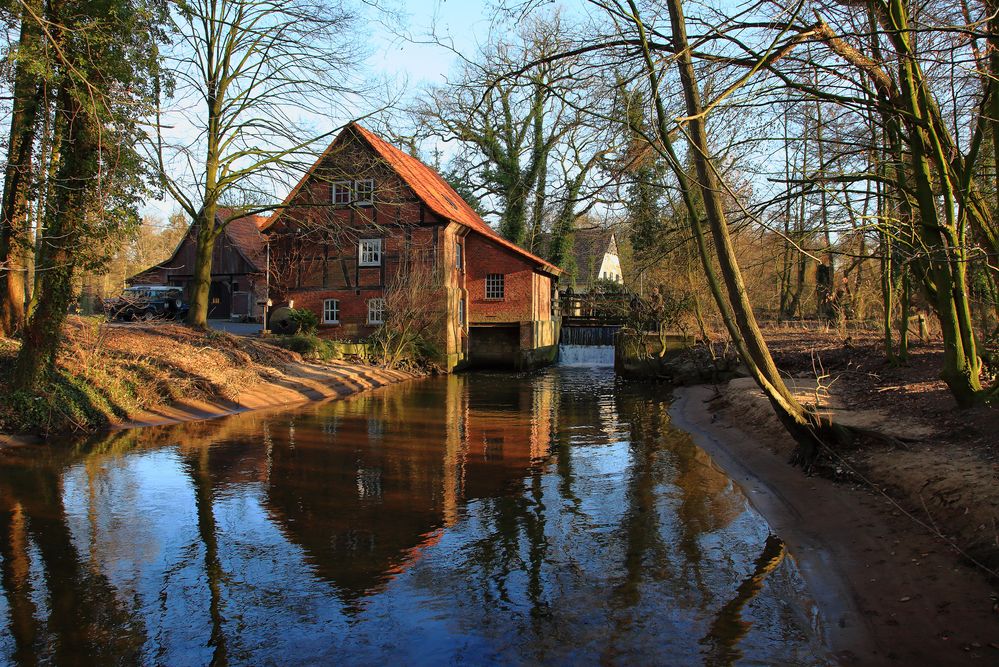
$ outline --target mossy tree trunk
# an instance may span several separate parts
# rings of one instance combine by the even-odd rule
[[[41,42],[41,30],[35,17],[43,14],[39,0],[28,0],[21,23],[12,91],[13,98],[10,121],[10,131],[2,201],[0,205],[0,335],[13,335],[24,325],[27,263],[32,251],[28,237],[28,197],[32,183],[32,161],[38,112],[42,100],[43,90],[33,62]],[[29,15],[29,8],[35,16]]]
[[[95,191],[79,184],[94,183],[99,176],[100,126],[91,109],[80,101],[85,91],[77,90],[71,80],[67,80],[59,94],[59,114],[67,126],[63,134],[62,159],[53,187],[54,201],[46,221],[46,231],[37,265],[38,278],[30,315],[23,330],[23,343],[16,362],[14,381],[15,388],[31,392],[36,391],[55,367],[62,329],[72,297],[72,279],[78,255],[77,247],[88,216],[94,212]]]
[[[212,203],[206,205],[200,217],[196,222],[197,230],[195,261],[193,269],[194,278],[192,284],[190,296],[190,307],[186,321],[189,326],[202,329],[207,328],[213,253],[215,243],[221,230],[217,225],[216,218],[217,206]]]

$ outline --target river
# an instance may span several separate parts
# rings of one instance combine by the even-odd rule
[[[91,442],[0,449],[0,587],[0,663],[280,664],[754,664],[815,665],[831,661],[816,633],[817,615],[792,559],[740,491],[684,433],[671,427],[662,388],[617,381],[611,370],[561,367],[527,374],[480,373],[434,378],[387,387],[343,400],[179,425],[123,431]]]

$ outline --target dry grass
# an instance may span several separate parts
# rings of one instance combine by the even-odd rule
[[[218,331],[198,332],[177,324],[108,324],[94,318],[70,317],[65,328],[65,339],[58,363],[58,375],[42,393],[33,397],[11,392],[0,397],[0,432],[19,432],[92,431],[124,419],[130,414],[180,400],[233,400],[240,390],[264,381],[281,367],[303,362],[298,354],[254,339],[240,338]],[[19,342],[0,339],[0,381],[8,385]]]

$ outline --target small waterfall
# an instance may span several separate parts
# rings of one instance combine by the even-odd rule
[[[563,326],[560,333],[559,358],[559,365],[565,366],[588,367],[613,367],[615,358],[614,337],[620,326]]]
[[[559,365],[564,366],[589,367],[614,367],[614,353],[615,349],[613,345],[579,345],[561,344],[559,348]]]
[[[563,326],[560,333],[560,344],[574,346],[613,346],[615,333],[621,328],[618,326]]]

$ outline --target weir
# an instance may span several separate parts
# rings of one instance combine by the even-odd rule
[[[559,350],[559,365],[563,366],[586,367],[614,367],[614,337],[621,326],[563,326],[560,333]]]

